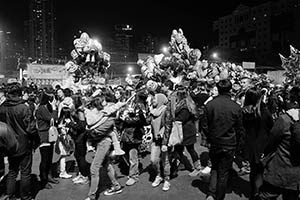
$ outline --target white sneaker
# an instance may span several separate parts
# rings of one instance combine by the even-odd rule
[[[163,186],[162,190],[164,191],[168,191],[170,188],[170,184],[171,186],[170,182],[165,180]]]
[[[163,178],[159,176],[156,176],[155,180],[152,184],[152,187],[156,187],[160,185],[160,184],[163,180]]]
[[[201,173],[204,174],[209,174],[211,171],[211,167],[206,166],[202,171],[201,169]]]
[[[64,179],[68,179],[72,178],[72,175],[65,173],[67,172],[63,172],[61,173],[60,173],[59,177]]]
[[[79,172],[78,176],[77,176],[71,180],[74,182],[78,181],[82,176]]]
[[[189,176],[194,177],[198,176],[201,172],[201,169],[194,169],[190,174],[189,172]]]
[[[89,184],[89,178],[87,177],[81,176],[83,177],[81,177],[76,181],[74,181],[74,184],[83,184],[84,185]]]

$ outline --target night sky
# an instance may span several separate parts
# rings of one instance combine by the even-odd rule
[[[56,28],[57,40],[59,45],[68,46],[72,46],[73,36],[80,30],[88,32],[92,36],[98,38],[102,42],[113,39],[113,25],[120,23],[128,23],[134,26],[137,36],[147,33],[151,33],[159,38],[159,43],[168,43],[172,29],[182,28],[191,46],[197,46],[204,45],[211,40],[212,22],[222,16],[229,14],[240,4],[252,5],[266,2],[263,0],[245,0],[215,1],[211,0],[203,1],[197,1],[185,0],[181,2],[168,0],[158,1],[145,1],[141,0],[137,1],[130,1],[122,0],[118,1],[110,0],[108,1],[94,0],[73,1],[69,0],[54,0],[56,19]],[[1,0],[0,11],[0,29],[10,31],[15,34],[19,42],[22,42],[24,37],[24,22],[28,17],[28,0]]]

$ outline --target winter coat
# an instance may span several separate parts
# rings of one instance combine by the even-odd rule
[[[48,109],[46,105],[40,105],[37,109],[35,114],[37,122],[38,132],[41,142],[42,143],[49,143],[49,134],[50,122],[53,117],[54,121],[55,123],[58,119],[57,109],[51,112]]]
[[[182,122],[183,134],[183,140],[182,145],[186,146],[189,145],[195,144],[197,140],[196,133],[195,119],[194,115],[190,112],[185,102],[184,104],[183,104],[176,108],[175,113],[175,121],[179,121]]]
[[[161,99],[157,101],[159,102],[156,109],[155,108],[150,111],[151,119],[151,125],[153,136],[153,141],[159,143],[163,145],[167,145],[168,143],[171,130],[172,122],[171,111],[171,107],[169,102],[166,96],[162,94],[157,94],[156,93],[155,98]]]
[[[70,128],[69,134],[70,134],[75,143],[79,143],[84,144],[86,141],[86,120],[81,120],[77,117],[73,117],[71,122],[66,125],[67,128]],[[77,113],[82,112],[83,115],[83,111],[79,110],[78,109]]]
[[[270,131],[273,125],[273,119],[271,113],[265,108],[262,109],[261,116],[256,116],[253,109],[249,106],[247,106],[242,109],[243,111],[243,125],[245,129],[245,158],[250,161],[253,161],[258,164],[260,161],[261,156],[263,153],[266,145],[269,139],[270,133]]]
[[[207,137],[208,142],[210,143],[212,148],[219,150],[233,150],[240,149],[243,145],[243,141],[245,132],[244,130],[242,116],[242,110],[240,106],[236,103],[232,101],[229,95],[219,95],[211,101],[207,103],[205,111],[206,112],[205,117],[208,118],[204,120],[204,123],[207,123],[207,125],[203,125],[203,129]]]
[[[18,150],[18,142],[16,138],[16,134],[12,128],[10,126],[3,122],[0,122],[0,157],[3,156],[10,156],[15,154]]]
[[[291,155],[291,134],[290,130],[292,122],[291,116],[295,121],[299,121],[299,110],[294,109],[287,111],[290,116],[286,114],[280,115],[278,119],[275,122],[273,127],[271,131],[271,137],[269,137],[269,141],[266,147],[265,153],[267,154],[275,152],[273,158],[272,156],[270,160],[267,165],[263,175],[265,181],[275,186],[286,189],[299,191],[300,185],[300,164],[292,164],[291,159],[293,159]]]
[[[142,138],[145,132],[144,129],[145,124],[146,126],[146,118],[145,116],[146,112],[146,108],[144,104],[142,103],[136,103],[133,108],[133,112],[128,115],[123,121],[122,119],[122,128],[121,135],[122,133],[121,141],[128,144],[141,144],[142,142]]]
[[[17,151],[13,156],[20,156],[28,152],[32,152],[32,144],[30,139],[31,137],[30,133],[28,132],[28,128],[32,119],[32,114],[30,109],[20,97],[14,96],[8,96],[5,102],[1,105],[0,112],[1,120],[5,120],[3,122],[7,123],[13,130],[16,135],[16,138],[19,144],[19,147]]]

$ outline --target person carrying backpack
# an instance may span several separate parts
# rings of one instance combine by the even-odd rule
[[[264,181],[263,185],[259,193],[259,197],[257,199],[265,200],[270,199],[274,199],[281,195],[283,200],[297,200],[300,193],[299,191],[300,185],[300,160],[299,156],[300,138],[300,124],[299,120],[300,110],[300,87],[294,87],[290,90],[287,102],[287,112],[279,116],[279,117],[275,122],[270,134],[271,136],[265,150],[265,158],[262,160],[265,166],[264,175],[263,174]]]

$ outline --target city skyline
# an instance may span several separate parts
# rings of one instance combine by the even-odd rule
[[[88,0],[80,4],[73,3],[69,1],[60,1],[54,0],[55,26],[57,42],[66,48],[71,48],[74,34],[78,34],[78,30],[89,32],[92,36],[100,38],[101,42],[105,43],[105,41],[114,38],[113,32],[114,24],[132,24],[135,28],[135,33],[137,37],[150,33],[157,37],[161,44],[168,42],[172,30],[182,28],[184,31],[191,45],[197,47],[204,45],[211,40],[212,25],[213,21],[220,17],[229,13],[242,3],[248,5],[260,3],[265,1],[236,0],[228,2],[218,2],[219,6],[215,7],[215,3],[209,2],[203,3],[200,7],[195,6],[195,2],[189,1],[185,1],[183,5],[178,5],[171,1],[157,2],[159,1],[149,1],[145,4],[142,4],[138,1],[104,2],[98,6],[96,1]],[[28,0],[19,1],[13,0],[3,2],[0,11],[0,29],[5,29],[15,33],[19,42],[24,41],[24,22],[29,18],[28,9]]]

